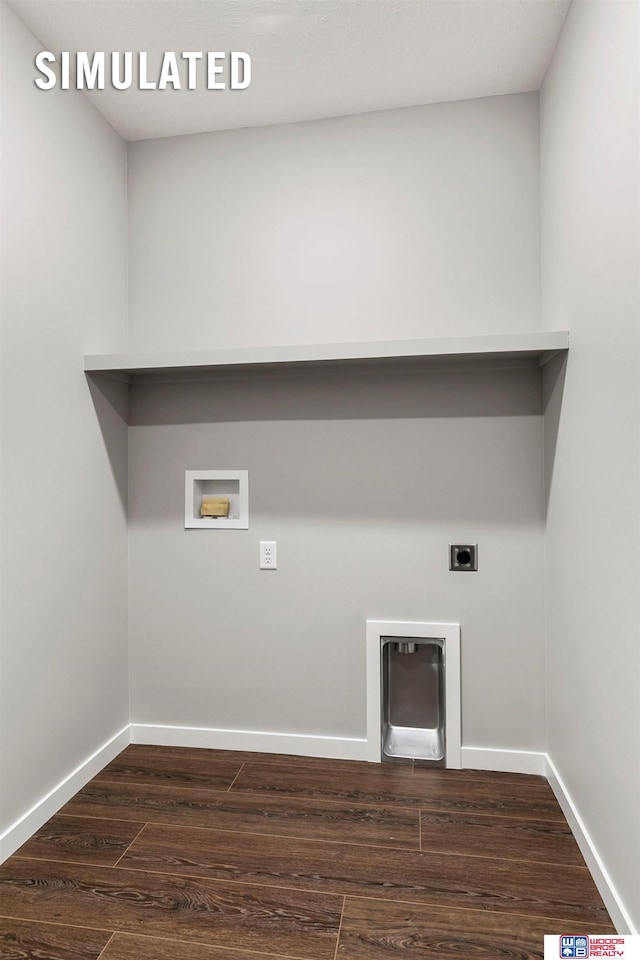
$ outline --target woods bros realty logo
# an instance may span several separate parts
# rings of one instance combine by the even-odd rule
[[[134,87],[141,90],[160,90],[170,89],[245,90],[251,84],[251,57],[245,52],[184,51],[179,53],[166,51],[158,62],[150,64],[147,52],[107,52],[62,51],[58,56],[50,51],[40,51],[35,58],[35,67],[41,75],[35,79],[36,86],[43,90],[49,90],[59,86],[62,90],[74,89],[100,90],[111,87],[117,90],[125,90]],[[59,62],[59,72],[50,65]]]
[[[544,960],[559,960],[583,960],[583,958],[623,958],[623,960],[640,960],[640,936],[635,935],[625,936],[589,936],[584,934],[580,935],[551,936],[547,934],[544,938]]]

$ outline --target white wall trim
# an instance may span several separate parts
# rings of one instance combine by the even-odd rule
[[[0,836],[0,863],[7,859],[41,827],[51,817],[130,743],[128,724],[86,759],[34,805]]]
[[[381,715],[380,711],[381,689],[381,637],[442,639],[445,641],[446,763],[447,768],[461,768],[461,700],[460,677],[460,625],[456,623],[443,623],[404,621],[366,620],[366,651],[367,759],[372,762],[379,762],[381,757]]]
[[[463,746],[461,750],[462,767],[466,769],[482,770],[539,775],[546,776],[547,770],[547,758],[545,753],[541,752]]]
[[[550,757],[546,755],[547,766],[546,775],[572,831],[592,876],[608,910],[617,931],[622,934],[638,934],[640,931],[635,927],[631,917],[608,872],[570,794],[567,789]]]
[[[170,746],[195,747],[213,749],[276,753],[335,759],[367,760],[366,739],[316,735],[180,726],[153,724],[131,723],[131,743]]]

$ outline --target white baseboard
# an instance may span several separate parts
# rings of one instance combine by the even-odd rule
[[[576,806],[550,757],[546,754],[546,775],[572,831],[584,858],[618,933],[625,934],[636,934],[640,932],[635,926],[614,884],[580,815]]]
[[[461,768],[480,770],[540,775],[545,776],[547,772],[546,759],[546,753],[529,751],[509,750],[498,748],[493,749],[463,746],[461,750]]]
[[[158,745],[274,753],[335,759],[367,760],[367,739],[285,733],[178,726],[131,723],[131,743]]]
[[[165,746],[190,747],[294,755],[333,759],[364,760],[379,762],[379,741],[375,745],[375,754],[366,738],[354,738],[296,734],[152,724],[132,723],[130,729],[131,743]],[[523,751],[469,747],[461,748],[462,768],[506,772],[546,775],[546,754]]]
[[[32,836],[35,832],[130,743],[128,724],[85,760],[56,786],[43,797],[0,836],[0,864],[10,856]]]

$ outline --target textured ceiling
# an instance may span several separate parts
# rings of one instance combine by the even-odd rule
[[[567,12],[569,0],[13,0],[12,7],[50,51],[148,51],[151,76],[157,76],[164,51],[247,51],[252,59],[252,82],[248,90],[207,91],[203,84],[195,90],[102,90],[86,94],[124,138],[134,140],[214,130],[306,120],[436,102],[535,90],[539,88]]]

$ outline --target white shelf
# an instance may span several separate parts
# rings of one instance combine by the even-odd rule
[[[134,382],[156,379],[160,374],[198,374],[229,370],[267,369],[280,366],[369,364],[393,361],[474,361],[491,359],[504,362],[525,358],[542,365],[558,353],[568,350],[570,336],[566,330],[528,334],[512,334],[448,338],[303,345],[157,353],[85,355],[84,368],[87,373],[99,373]]]

